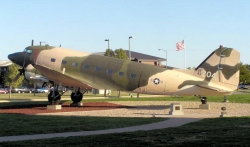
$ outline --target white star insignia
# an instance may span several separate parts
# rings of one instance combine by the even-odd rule
[[[155,83],[153,84],[159,84],[160,82],[161,81],[157,78],[155,78],[153,82]]]

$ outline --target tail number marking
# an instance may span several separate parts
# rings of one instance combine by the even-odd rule
[[[206,72],[206,77],[211,78],[213,78],[215,74],[216,73],[212,73],[209,71]]]
[[[203,70],[199,69],[198,68],[197,74],[201,76],[204,76],[209,78],[213,78],[215,75],[215,73],[210,72],[212,71],[207,71],[207,72]]]
[[[210,72],[212,71],[207,71],[200,69],[198,69],[197,72],[198,75],[207,77],[208,78],[213,78],[215,75],[215,73]]]

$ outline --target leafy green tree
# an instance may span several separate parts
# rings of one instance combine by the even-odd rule
[[[127,54],[126,56],[126,51],[121,48],[118,49],[117,48],[114,52],[112,49],[106,49],[105,54],[104,52],[104,56],[115,57],[115,58],[124,59],[128,59]]]
[[[127,54],[126,56],[126,51],[121,48],[115,50],[116,56],[116,58],[123,59],[128,59]]]
[[[188,70],[194,70],[196,68],[194,67],[187,67]]]
[[[5,75],[4,79],[5,85],[8,85],[9,87],[9,92],[10,90],[9,95],[10,93],[9,98],[11,97],[11,91],[12,87],[17,87],[21,86],[24,78],[24,76],[20,75],[19,71],[17,70],[21,68],[21,67],[14,63],[11,64],[13,65],[10,65],[8,70]]]
[[[240,81],[238,82],[242,82],[245,83],[245,82],[249,83],[250,81],[250,70],[248,69],[248,65],[246,64],[240,63]]]
[[[115,52],[111,49],[106,49],[105,54],[104,52],[104,56],[115,57]]]

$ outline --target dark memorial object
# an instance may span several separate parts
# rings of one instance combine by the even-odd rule
[[[206,97],[202,97],[201,100],[202,104],[207,104],[207,98]]]

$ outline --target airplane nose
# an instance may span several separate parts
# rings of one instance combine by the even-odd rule
[[[9,54],[8,57],[8,59],[12,61],[13,63],[14,59],[14,56],[16,55],[12,54]]]
[[[28,64],[32,64],[32,63],[30,59],[30,54],[28,54],[24,52],[15,52],[17,53],[13,53],[8,55],[8,59],[10,60],[14,63],[18,64],[20,66],[25,66],[25,68]]]

